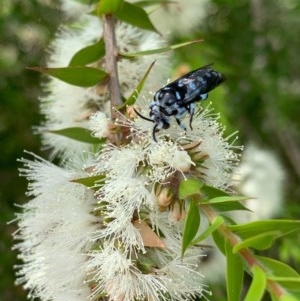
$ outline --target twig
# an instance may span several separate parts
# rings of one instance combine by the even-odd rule
[[[110,15],[105,15],[103,19],[104,20],[103,37],[104,35],[105,49],[106,53],[105,58],[106,68],[109,74],[109,89],[111,105],[111,115],[112,121],[116,119],[118,114],[114,108],[122,104],[121,99],[120,87],[119,82],[117,64],[118,55],[118,51],[115,34],[115,19]]]

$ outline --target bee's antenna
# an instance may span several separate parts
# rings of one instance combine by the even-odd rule
[[[133,109],[138,116],[145,120],[152,122],[155,122],[151,119],[146,117],[141,114],[134,108]]]

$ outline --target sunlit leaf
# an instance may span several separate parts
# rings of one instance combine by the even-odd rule
[[[189,205],[187,213],[185,220],[185,222],[182,241],[182,257],[183,257],[186,250],[197,233],[200,225],[200,215],[197,201],[191,201],[190,200]]]
[[[78,178],[71,181],[77,183],[78,183],[83,185],[89,188],[92,188],[96,186],[98,187],[100,182],[104,180],[105,178],[105,176],[103,175],[96,175],[94,176],[86,177],[82,178]]]
[[[251,269],[253,276],[252,282],[244,300],[245,301],[258,301],[262,300],[262,298],[265,292],[266,288],[267,281],[265,273],[259,266],[255,265],[251,268]]]
[[[76,140],[80,142],[95,144],[101,144],[105,141],[104,137],[103,139],[96,138],[92,136],[90,131],[87,129],[79,127],[74,127],[70,128],[66,128],[57,130],[53,130],[49,132],[52,133],[64,136],[71,139]]]
[[[229,196],[229,194],[222,190],[211,186],[205,185],[204,185],[201,190],[203,198],[204,199],[208,200],[211,199],[223,196]]]
[[[155,49],[142,51],[137,52],[133,53],[119,53],[119,55],[125,58],[132,58],[141,56],[157,54],[166,52],[170,51],[183,47],[204,41],[202,40],[194,40],[196,41],[191,41],[173,45],[163,47]]]
[[[284,287],[287,289],[295,291],[300,292],[300,277],[287,277],[271,276],[267,276],[268,280],[271,280],[279,283]]]
[[[106,14],[112,14],[116,13],[121,10],[124,4],[124,0],[102,0],[98,2],[96,10],[98,15],[100,16]]]
[[[122,9],[115,13],[114,14],[115,17],[120,20],[124,22],[132,25],[142,29],[157,32],[157,31],[150,20],[148,14],[140,7],[130,3],[126,2],[124,2]]]
[[[105,46],[104,41],[105,40],[101,39],[99,41],[82,49],[75,53],[71,60],[69,64],[69,66],[83,66],[94,62],[100,59],[104,56],[105,52]]]
[[[134,3],[136,5],[141,7],[152,6],[150,5],[165,4],[163,5],[170,4],[175,4],[179,3],[177,1],[159,0],[148,0],[143,1],[138,1]]]
[[[253,236],[240,242],[233,248],[233,252],[235,253],[242,249],[250,247],[259,250],[264,250],[270,248],[274,242],[274,241],[278,236],[279,232],[277,231],[271,231],[273,232],[269,232],[258,234],[255,236]]]
[[[245,200],[249,199],[249,197],[234,195],[232,196],[222,196],[213,198],[206,201],[206,203],[211,204],[215,204],[231,202],[236,202]]]
[[[217,210],[221,212],[237,210],[251,211],[248,209],[242,204],[238,202],[234,202],[228,201],[230,202],[224,202],[211,204],[212,207]]]
[[[83,87],[90,87],[95,85],[105,79],[109,75],[105,71],[96,68],[81,66],[71,67],[54,68],[36,67],[32,67],[28,68],[28,69],[37,71],[48,75],[54,77],[67,83],[73,85]]]
[[[147,70],[142,78],[138,84],[136,88],[133,92],[121,107],[117,109],[120,109],[125,106],[128,105],[133,105],[138,97],[141,91],[148,76],[151,70],[155,63],[156,62],[152,62],[152,63]]]
[[[215,220],[205,229],[205,231],[195,238],[191,243],[191,245],[195,245],[200,243],[203,240],[213,233],[216,230],[220,227],[220,225],[224,223],[224,219],[220,216],[217,216]]]
[[[261,221],[257,221],[245,224],[239,225],[230,225],[229,227],[231,230],[242,238],[245,239],[255,236],[259,233],[271,232],[275,229],[277,232],[278,230],[281,235],[285,235],[294,231],[300,231],[300,221],[298,220],[265,220]]]
[[[179,198],[181,199],[185,199],[189,197],[190,196],[196,195],[200,195],[201,194],[201,190],[204,184],[202,181],[196,178],[191,178],[181,181],[179,188]]]
[[[299,273],[286,264],[280,261],[266,257],[256,255],[255,257],[267,267],[271,274],[275,276],[288,277],[300,277]]]
[[[213,231],[215,232],[212,232],[212,236],[215,243],[220,251],[224,254],[225,254],[225,240],[223,236],[217,231]]]
[[[243,264],[241,257],[238,255],[233,253],[231,245],[227,242],[225,243],[226,257],[227,262],[226,275],[226,280],[227,278],[226,285],[228,301],[239,301],[242,289],[244,275]]]
[[[279,300],[278,298],[277,300],[282,301],[299,301],[300,299],[300,294],[295,294],[295,295],[294,297],[294,293],[293,291],[293,295],[292,295],[288,293],[286,293],[280,296]]]

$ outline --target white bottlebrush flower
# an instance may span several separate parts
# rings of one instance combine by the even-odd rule
[[[136,127],[137,135],[143,135],[154,144],[153,149],[161,147],[163,148],[165,144],[163,137],[173,140],[177,147],[185,147],[183,146],[190,143],[199,142],[188,153],[192,160],[197,161],[203,161],[200,166],[194,167],[192,163],[190,170],[192,170],[204,179],[207,184],[216,187],[226,189],[231,185],[231,177],[236,167],[239,160],[239,155],[234,151],[240,147],[234,146],[235,139],[234,134],[226,138],[223,137],[224,129],[218,121],[218,115],[213,113],[209,105],[207,108],[198,112],[193,120],[193,130],[188,129],[187,132],[180,128],[173,117],[171,120],[171,126],[168,130],[163,129],[156,133],[159,143],[155,144],[151,138],[153,124],[148,121],[141,118],[136,118],[134,126]],[[140,104],[142,114],[146,116],[149,110],[143,101]],[[181,121],[185,124],[189,124],[189,116],[187,116]],[[174,156],[174,151],[169,147],[171,154],[164,156]],[[188,167],[188,159],[185,164],[184,169]],[[161,149],[161,152],[168,152],[166,149]]]
[[[28,195],[32,197],[31,201],[23,206],[23,213],[17,214],[19,230],[13,235],[16,240],[15,248],[19,250],[19,257],[24,263],[18,267],[17,278],[17,283],[22,284],[29,291],[32,298],[38,297],[42,300],[66,300],[65,297],[70,300],[86,300],[90,292],[88,287],[83,284],[86,277],[86,257],[85,253],[91,246],[91,238],[96,228],[97,219],[91,212],[96,202],[93,193],[84,186],[70,181],[74,179],[86,176],[86,172],[58,167],[40,158],[36,158],[35,161],[21,160],[25,166],[21,170],[22,175],[26,176],[30,182]]]
[[[200,25],[206,14],[206,9],[208,2],[207,0],[203,1],[193,0],[179,0],[179,1],[161,4],[150,15],[151,20],[159,32],[176,35],[174,34],[179,34],[183,35],[192,34]]]
[[[242,157],[241,163],[234,178],[234,184],[239,192],[240,193],[249,197],[249,199],[243,204],[252,211],[238,212],[234,212],[234,219],[238,222],[243,223],[263,219],[268,219],[281,214],[284,184],[284,174],[282,166],[273,152],[259,148],[253,144],[246,147]]]
[[[99,111],[98,111],[90,117],[89,124],[89,128],[91,131],[93,136],[99,138],[108,138],[111,133],[111,132],[113,125],[111,119],[106,116],[103,112]]]
[[[123,251],[112,246],[108,246],[101,252],[94,252],[91,256],[89,263],[90,275],[90,281],[98,283],[93,292],[92,298],[96,298],[101,295],[104,291],[108,292],[110,300],[142,300],[146,299],[151,300],[186,300],[196,295],[201,296],[203,292],[203,288],[199,284],[199,279],[201,282],[201,275],[195,271],[195,269],[188,264],[183,263],[180,258],[175,259],[165,266],[161,268],[156,267],[151,274],[141,273],[128,258],[129,254],[123,252]],[[189,278],[188,282],[185,280]]]

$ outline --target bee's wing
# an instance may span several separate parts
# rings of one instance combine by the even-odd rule
[[[170,88],[175,91],[180,91],[180,93],[182,98],[182,102],[187,103],[196,101],[201,99],[201,94],[206,94],[213,89],[223,82],[225,78],[222,74],[215,71],[211,68],[211,65],[207,65],[195,70],[188,73],[166,86]]]

